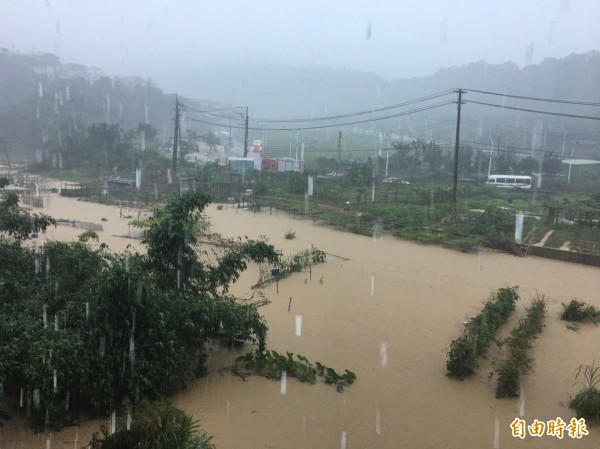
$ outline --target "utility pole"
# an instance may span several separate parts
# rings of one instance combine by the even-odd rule
[[[175,121],[174,136],[171,171],[172,173],[172,181],[176,178],[177,169],[178,145],[178,141],[180,133],[179,130],[179,125],[180,127],[179,120],[180,116],[178,98],[176,93],[175,116]]]
[[[342,131],[339,131],[338,142],[338,164],[341,165],[341,145]]]
[[[453,184],[452,204],[451,209],[451,216],[454,222],[457,218],[457,195],[458,173],[458,157],[459,153],[460,131],[460,118],[462,102],[462,95],[464,92],[460,87],[457,92],[458,93],[457,110],[457,117],[456,134],[454,154]]]
[[[248,150],[248,125],[249,121],[248,112],[248,107],[246,107],[245,118],[245,129],[244,148],[244,158],[248,157],[247,156]]]

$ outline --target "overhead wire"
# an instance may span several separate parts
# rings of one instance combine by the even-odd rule
[[[449,100],[422,107],[384,116],[348,122],[342,123],[311,126],[282,127],[278,128],[258,127],[248,127],[249,130],[264,131],[295,131],[315,129],[319,129],[332,128],[379,121],[385,120],[402,116],[439,108],[447,105],[455,103],[455,101]],[[215,126],[228,127],[230,126],[227,124],[220,124],[192,118],[188,118],[188,120]],[[231,125],[231,129],[247,129],[244,127]]]
[[[567,100],[546,98],[520,95],[510,94],[472,89],[467,89],[468,92],[473,92],[488,95],[500,96],[509,98],[513,98],[527,100],[546,102],[556,103],[563,104],[568,104],[590,106],[600,106],[600,103],[596,102],[587,102],[571,100]]]
[[[307,122],[320,121],[333,120],[369,114],[386,111],[418,103],[427,101],[445,96],[453,92],[453,90],[445,90],[437,93],[411,100],[401,103],[384,107],[369,110],[337,115],[311,118],[276,119],[251,119],[255,122],[276,123],[286,123]]]
[[[539,110],[532,109],[522,108],[511,106],[500,105],[491,103],[481,102],[473,100],[467,100],[467,103],[477,104],[492,107],[528,112],[541,114],[559,116],[573,118],[595,120],[600,120],[600,117],[594,116],[579,115],[573,114],[555,112]]]

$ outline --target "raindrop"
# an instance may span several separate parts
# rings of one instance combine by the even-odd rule
[[[131,366],[131,372],[132,376],[134,374],[135,360],[135,344],[134,337],[132,334],[130,338],[129,351],[129,355]]]
[[[377,435],[381,435],[382,433],[381,413],[379,408],[376,408],[376,413],[375,428]]]
[[[524,219],[524,215],[522,211],[518,211],[516,215],[515,220],[515,235],[514,239],[516,244],[521,244],[522,240],[523,224]]]
[[[34,272],[36,275],[39,274],[40,270],[40,261],[39,257],[36,257],[34,261]]]
[[[483,271],[483,263],[485,259],[486,252],[486,248],[484,247],[479,246],[478,249],[478,268],[479,272]]]
[[[285,395],[287,390],[287,373],[286,371],[282,371],[280,383],[280,391],[281,395]]]
[[[55,332],[58,332],[59,328],[58,327],[58,316],[59,315],[55,314],[54,327]]]
[[[440,37],[440,41],[442,42],[446,42],[447,34],[447,20],[445,17],[441,22]]]
[[[128,432],[131,428],[132,420],[132,415],[131,406],[128,406],[127,415],[126,428]]]
[[[43,324],[44,328],[47,328],[47,305],[44,305],[43,308]]]
[[[346,449],[347,445],[347,436],[346,431],[343,431],[341,434],[341,449]]]
[[[374,272],[371,276],[371,282],[370,291],[370,295],[372,296],[374,295],[375,287],[375,275]]]
[[[177,288],[180,289],[181,287],[181,271],[179,268],[177,271]]]
[[[106,338],[104,335],[100,337],[99,348],[99,352],[100,356],[104,356],[105,352]]]
[[[497,417],[495,420],[495,425],[494,438],[493,445],[494,449],[499,449],[500,445],[499,446],[500,428],[499,420]]]
[[[301,337],[302,320],[302,316],[300,315],[296,315],[295,318],[295,335],[299,337],[300,335]]]
[[[126,272],[129,272],[130,270],[130,253],[127,252],[125,255],[125,268]]]
[[[167,180],[168,184],[171,184],[173,182],[172,179],[172,173],[170,168],[168,169],[167,170]]]
[[[42,98],[43,96],[43,89],[42,84],[40,81],[38,84],[38,89],[39,97]]]
[[[57,391],[57,374],[56,370],[53,370],[53,390],[55,394]]]
[[[51,449],[51,442],[50,438],[47,438],[46,441],[46,449]],[[48,410],[47,411],[48,413]]]
[[[34,389],[33,392],[33,401],[34,407],[35,409],[39,409],[40,403],[40,393],[39,389]]]
[[[50,268],[50,258],[48,255],[46,258],[46,276],[49,276]],[[37,190],[37,183],[36,185],[36,192]],[[39,197],[39,192],[38,195]]]
[[[70,99],[70,87],[68,86],[66,86],[66,100],[69,101]]]
[[[141,187],[142,183],[142,169],[140,168],[136,168],[135,172],[136,182],[136,187],[137,191],[139,191]]]
[[[522,418],[525,414],[525,395],[522,387],[521,386],[519,401],[519,417]]]
[[[85,311],[86,319],[89,319],[89,302],[86,302],[85,305]]]
[[[111,415],[111,434],[114,434],[116,430],[116,413],[114,410]]]
[[[65,410],[68,411],[70,406],[70,391],[67,391],[66,395],[65,404]]]
[[[382,221],[381,220],[377,220],[373,225],[373,239],[374,241],[378,241],[381,235],[383,227]]]
[[[22,387],[20,390],[20,399],[19,403],[21,408],[23,407],[24,401],[24,390]]]
[[[382,367],[386,367],[388,362],[388,346],[386,341],[382,341],[380,345],[380,359],[381,365]]]
[[[227,407],[226,418],[226,422],[229,423],[230,411],[230,401],[227,401]]]

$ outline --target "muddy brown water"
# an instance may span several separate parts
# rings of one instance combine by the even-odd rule
[[[574,371],[578,365],[600,360],[597,344],[600,328],[586,324],[577,331],[569,330],[558,318],[562,302],[578,297],[600,307],[600,272],[597,268],[532,257],[521,258],[484,249],[471,254],[408,242],[385,236],[378,238],[359,236],[269,210],[256,213],[228,208],[219,211],[213,204],[206,210],[213,230],[227,237],[268,237],[270,243],[287,255],[313,246],[329,253],[326,263],[312,266],[312,272],[297,273],[279,283],[260,289],[272,303],[260,308],[269,326],[268,348],[283,352],[287,351],[303,355],[339,370],[349,369],[357,374],[356,382],[341,394],[322,382],[309,386],[289,377],[284,388],[283,383],[252,375],[248,380],[217,372],[251,347],[233,349],[214,346],[209,357],[209,376],[194,381],[171,398],[173,403],[195,417],[220,449],[381,448],[600,448],[600,429],[587,426],[591,434],[580,439],[546,436],[517,439],[511,435],[510,423],[519,415],[530,425],[534,420],[547,421],[559,417],[568,423],[574,414],[568,408],[569,394],[576,394]],[[446,352],[452,339],[459,335],[465,320],[478,313],[489,294],[501,287],[519,285],[520,300],[516,312],[500,334],[506,335],[535,295],[544,295],[548,301],[547,325],[532,347],[533,370],[522,378],[522,398],[495,400],[495,378],[489,379],[493,359],[504,354],[493,347],[475,377],[461,382],[445,377]],[[139,241],[114,236],[128,235],[128,219],[119,217],[119,208],[86,203],[51,195],[45,211],[54,216],[65,216],[95,223],[106,217],[100,236],[112,249],[121,250],[131,243],[139,248]],[[46,435],[33,436],[18,419],[3,431],[0,447],[45,447]],[[90,421],[78,428],[51,435],[51,447],[80,447],[102,421]],[[239,297],[248,297],[258,277],[258,268],[252,264],[231,290]],[[47,238],[72,239],[83,231],[60,227],[52,230]],[[297,236],[291,241],[283,237],[289,230]]]

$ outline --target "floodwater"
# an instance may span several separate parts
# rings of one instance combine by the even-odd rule
[[[270,243],[288,255],[313,246],[330,254],[323,264],[261,289],[271,303],[260,308],[269,325],[268,347],[279,352],[292,351],[341,371],[348,369],[356,373],[357,381],[342,394],[320,381],[312,386],[288,377],[286,384],[253,375],[247,381],[218,371],[251,347],[229,350],[215,346],[209,358],[210,375],[189,384],[172,398],[173,403],[195,417],[220,449],[381,448],[581,448],[600,447],[599,427],[588,428],[590,434],[579,439],[551,436],[516,438],[511,435],[510,423],[519,416],[530,425],[534,420],[547,421],[559,417],[568,423],[574,414],[568,408],[569,395],[578,392],[573,372],[580,364],[591,364],[598,355],[597,344],[600,328],[588,324],[573,332],[558,317],[562,303],[577,297],[600,307],[600,269],[533,257],[520,258],[484,249],[471,254],[408,242],[385,236],[376,238],[353,235],[311,221],[290,217],[287,213],[264,210],[257,214],[228,207],[220,211],[212,204],[207,211],[213,231],[227,237],[267,235]],[[522,397],[517,399],[495,399],[495,378],[489,379],[493,359],[504,355],[499,349],[492,347],[476,376],[463,382],[446,378],[445,361],[450,342],[461,334],[463,322],[478,313],[489,294],[501,287],[517,285],[521,297],[514,315],[500,333],[506,336],[535,295],[544,295],[548,301],[547,325],[532,346],[533,370],[522,378]],[[117,236],[128,235],[128,219],[119,217],[119,209],[50,196],[45,212],[55,216],[102,223],[105,230],[97,233],[112,249],[119,250],[138,241]],[[8,445],[0,440],[0,447],[44,447],[44,435],[28,439],[22,427],[10,423],[6,431],[22,445]],[[252,265],[231,290],[238,297],[248,297],[258,277],[257,267]],[[71,429],[52,436],[52,447],[78,447]],[[50,238],[73,239],[82,231],[60,226],[49,233]],[[78,429],[80,444],[99,422],[88,422]],[[295,232],[294,240],[283,239],[286,232]],[[124,214],[137,219],[137,210]]]

